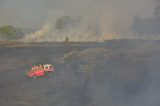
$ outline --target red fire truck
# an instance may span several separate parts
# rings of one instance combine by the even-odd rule
[[[40,65],[35,65],[30,69],[32,70],[27,71],[27,76],[34,78],[36,77],[43,76],[47,73],[54,72],[55,70],[54,66],[50,64],[43,64],[45,65],[38,64]]]

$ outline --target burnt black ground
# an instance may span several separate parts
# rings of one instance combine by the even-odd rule
[[[30,78],[29,79],[26,75],[25,69],[29,69],[29,64],[32,64],[40,62],[41,63],[47,63],[56,64],[57,59],[61,56],[63,56],[63,54],[59,52],[61,49],[58,52],[58,48],[46,47],[42,48],[40,47],[37,47],[33,48],[1,48],[1,53],[0,57],[1,61],[0,66],[1,66],[0,73],[0,105],[3,106],[46,106],[50,104],[54,104],[59,101],[60,97],[61,96],[64,98],[62,94],[62,89],[65,89],[63,84],[62,83],[66,81],[61,81],[61,83],[56,82],[61,77],[58,73],[59,67],[56,66],[56,68],[57,72],[49,76],[42,77],[34,79]],[[64,52],[65,54],[65,49]]]
[[[144,106],[142,105],[149,106],[154,103],[154,106],[159,106],[159,102],[157,98],[159,97],[159,89],[160,85],[158,82],[160,81],[159,76],[160,74],[159,69],[160,63],[160,59],[159,52],[160,54],[159,46],[151,44],[143,46],[141,45],[135,47],[135,45],[130,46],[120,46],[119,44],[115,46],[113,45],[109,47],[104,44],[99,44],[95,43],[91,44],[76,44],[42,44],[31,46],[21,46],[19,43],[18,46],[4,46],[4,45],[0,47],[0,106]],[[115,51],[117,57],[106,57],[106,60],[102,61],[104,59],[93,59],[89,60],[85,63],[81,63],[81,61],[73,61],[61,62],[64,55],[73,51],[79,51],[83,55],[82,51],[90,49],[88,52],[94,55],[95,48],[104,48],[108,50],[113,50],[113,55]],[[25,70],[30,68],[29,64],[35,64],[38,63],[50,63],[56,66],[56,72],[46,76],[33,79],[26,76],[26,72]],[[93,70],[85,71],[80,68],[81,66],[85,66],[88,65],[97,65],[97,67],[93,66]],[[132,53],[125,55],[116,51],[125,51],[134,51],[133,55]],[[131,58],[128,56],[136,56]],[[146,97],[150,95],[152,95],[152,97]],[[134,70],[132,71],[125,71],[127,70]],[[146,100],[151,99],[150,101]],[[153,97],[153,101],[151,98]]]

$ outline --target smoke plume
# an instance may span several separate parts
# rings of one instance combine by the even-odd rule
[[[32,1],[20,0],[2,0],[0,3],[0,14],[1,12],[0,21],[0,25],[9,24],[18,26],[19,27],[35,28],[33,29],[41,28],[34,33],[25,36],[24,39],[39,41],[43,41],[47,40],[54,41],[58,40],[62,41],[67,35],[70,40],[77,41],[99,41],[107,39],[112,39],[131,38],[135,38],[135,34],[133,34],[132,29],[133,16],[149,17],[153,16],[154,9],[157,5],[151,0],[123,0],[119,1],[107,0],[101,0],[97,1],[93,0],[80,0],[82,1],[76,0],[36,0]],[[77,27],[71,27],[67,29],[62,31],[58,31],[54,28],[55,24],[54,23],[57,19],[57,18],[63,16],[69,16],[73,17],[80,16],[84,19]],[[45,28],[49,22],[48,28]],[[48,22],[43,25],[41,25],[45,22]]]
[[[48,35],[49,34],[51,29],[51,25],[47,23],[45,23],[40,30],[37,31],[33,33],[26,35],[25,36],[22,40],[25,41],[42,41],[42,39],[46,36],[44,35]]]

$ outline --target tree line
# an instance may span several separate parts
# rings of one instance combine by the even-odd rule
[[[5,26],[0,26],[0,39],[3,40],[13,40],[22,38],[24,35],[24,33],[23,33],[21,28],[18,28],[11,25],[3,25]]]

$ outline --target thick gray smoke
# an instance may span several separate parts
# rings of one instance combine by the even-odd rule
[[[119,1],[107,0],[80,0],[82,1],[76,0],[33,0],[35,1],[29,0],[4,0],[0,2],[0,14],[1,12],[0,21],[1,26],[5,24],[10,24],[22,27],[30,27],[35,28],[39,30],[32,34],[26,35],[25,40],[31,39],[33,40],[38,39],[38,41],[43,41],[47,40],[56,41],[60,41],[67,36],[72,40],[77,41],[99,41],[107,39],[133,38],[135,37],[132,31],[132,25],[133,17],[135,16],[148,17],[152,17],[155,6],[155,3],[151,0],[123,0]],[[83,22],[77,27],[69,29],[65,31],[56,31],[54,28],[55,24],[53,23],[61,16],[69,16],[73,17],[80,16],[83,18]],[[48,23],[51,25],[47,25],[49,29],[47,33],[45,27]],[[41,33],[40,38],[35,38],[39,36],[39,32]],[[92,26],[92,29],[89,29],[88,26]],[[96,28],[100,31],[95,31]],[[43,30],[45,30],[44,32],[43,34]],[[38,36],[37,34],[38,31]]]

